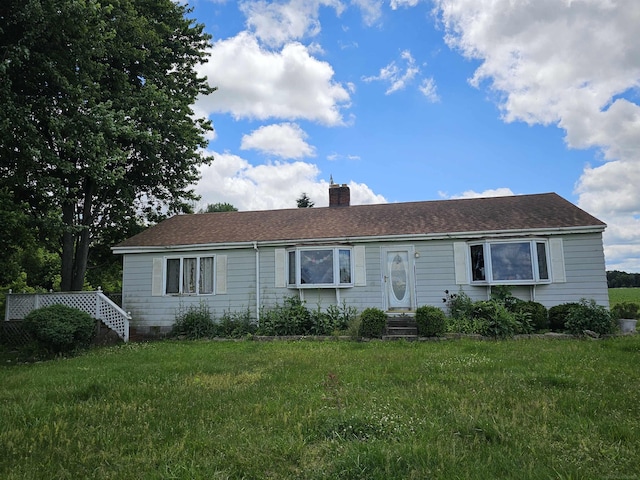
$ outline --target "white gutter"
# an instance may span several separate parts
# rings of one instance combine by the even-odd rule
[[[455,239],[469,239],[493,237],[507,237],[540,236],[556,234],[585,233],[602,233],[607,226],[587,226],[583,227],[565,227],[541,229],[507,230],[478,231],[464,232],[412,234],[373,236],[339,237],[304,239],[306,238],[242,242],[215,243],[161,246],[148,246],[112,247],[113,254],[144,253],[162,253],[174,251],[184,252],[189,251],[234,249],[249,248],[255,249],[257,245],[266,246],[288,246],[300,244],[306,245],[336,243],[368,243],[384,241],[450,240]]]
[[[253,244],[255,252],[256,260],[256,267],[255,265],[256,271],[256,319],[258,326],[260,323],[260,257],[259,253],[258,245],[257,241],[254,241]]]

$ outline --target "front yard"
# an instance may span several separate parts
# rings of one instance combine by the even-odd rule
[[[640,446],[640,335],[598,340],[560,340],[538,339],[497,341],[455,340],[417,343],[368,341],[281,342],[221,341],[134,343],[93,350],[77,358],[22,365],[6,363],[0,369],[0,403],[4,409],[0,422],[0,477],[8,479],[41,478],[201,478],[212,479],[241,478],[403,478],[518,478],[637,478]]]

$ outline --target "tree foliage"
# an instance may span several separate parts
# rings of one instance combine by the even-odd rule
[[[202,209],[197,213],[207,213],[222,212],[226,212],[239,211],[236,207],[229,203],[216,203],[214,204],[207,204],[206,209]]]
[[[609,288],[634,287],[640,287],[640,273],[629,273],[621,271],[613,270],[615,271],[607,271],[607,280]]]
[[[194,119],[191,105],[198,95],[212,92],[205,78],[198,76],[195,67],[206,60],[205,51],[210,38],[200,25],[187,18],[189,9],[170,0],[109,0],[3,0],[0,10],[0,186],[12,196],[11,201],[33,219],[36,230],[58,248],[62,259],[61,289],[78,290],[83,287],[90,246],[106,232],[122,232],[133,225],[156,220],[159,216],[185,210],[196,197],[191,185],[199,178],[197,166],[212,160],[201,153],[206,144],[203,134],[212,127],[206,119]],[[119,234],[109,233],[110,239],[118,238]]]
[[[315,204],[305,192],[303,192],[300,197],[296,200],[297,206],[299,208],[310,208],[314,206]]]

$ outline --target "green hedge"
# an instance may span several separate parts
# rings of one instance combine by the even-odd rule
[[[70,353],[76,350],[87,348],[90,344],[96,332],[96,321],[88,314],[78,309],[62,305],[53,305],[34,310],[27,315],[23,321],[23,327],[33,336],[39,347],[49,353],[60,354]]]
[[[430,337],[440,336],[445,333],[446,325],[446,315],[440,308],[432,306],[421,306],[416,309],[415,319],[417,324],[418,332],[419,336]]]
[[[377,308],[367,308],[361,313],[360,318],[361,322],[360,327],[360,336],[367,338],[380,338],[383,336],[386,326],[386,322],[387,318],[385,313],[381,310]]]

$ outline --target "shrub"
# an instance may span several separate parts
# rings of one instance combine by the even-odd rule
[[[574,303],[567,303],[554,306],[550,308],[548,312],[549,326],[550,329],[555,332],[561,332],[566,330],[566,322],[569,312],[580,303]]]
[[[62,305],[54,305],[34,310],[25,317],[22,323],[23,327],[33,336],[39,347],[50,353],[68,353],[88,347],[96,332],[96,321],[89,314],[78,309]]]
[[[514,303],[510,310],[517,314],[518,318],[522,323],[527,322],[534,331],[549,330],[549,317],[548,312],[545,306],[537,302],[531,301],[519,301]]]
[[[470,317],[455,318],[453,317],[446,317],[446,332],[452,333],[469,334],[473,334],[478,333],[481,329],[479,323],[479,321]]]
[[[461,290],[457,294],[451,293],[447,290],[445,290],[445,297],[443,301],[446,305],[450,317],[457,319],[472,318],[473,302],[469,296]]]
[[[491,299],[496,301],[500,303],[506,307],[509,311],[514,312],[515,305],[522,301],[513,296],[511,291],[511,287],[506,285],[496,285],[491,287]]]
[[[612,319],[610,312],[604,307],[596,304],[595,300],[582,300],[579,304],[572,306],[568,313],[565,325],[569,333],[580,335],[584,334],[584,330],[589,330],[601,335],[613,333],[617,327]]]
[[[381,338],[384,332],[386,325],[386,314],[381,310],[377,308],[367,308],[361,313],[360,318],[361,323],[360,326],[360,336],[368,338]]]
[[[415,316],[419,335],[427,337],[440,336],[445,332],[446,317],[443,311],[439,308],[432,306],[422,306],[417,308]]]
[[[513,313],[508,311],[506,307],[500,302],[493,300],[487,301],[479,301],[474,303],[472,315],[474,319],[478,321],[479,333],[485,336],[489,336],[497,338],[503,338],[510,337],[519,332],[519,326]]]
[[[252,334],[256,332],[257,327],[252,318],[249,308],[242,312],[232,312],[228,311],[223,314],[218,323],[214,324],[215,335],[217,336],[229,338],[240,338]]]
[[[633,302],[623,302],[615,305],[611,308],[611,313],[613,318],[618,319],[638,319],[640,315],[640,304]]]
[[[262,335],[305,335],[311,333],[312,322],[312,318],[311,314],[301,299],[295,296],[284,298],[283,305],[277,304],[272,309],[263,309],[260,316],[260,324],[257,332]]]
[[[347,306],[344,299],[340,307],[336,305],[330,305],[327,309],[326,314],[330,320],[331,331],[326,333],[332,333],[335,331],[343,331],[348,329],[358,315],[358,311],[356,307],[351,306]]]
[[[196,339],[213,337],[216,332],[216,327],[212,319],[209,307],[204,302],[197,305],[190,305],[186,310],[182,310],[177,314],[175,323],[170,334],[172,336],[183,336],[191,340]]]

